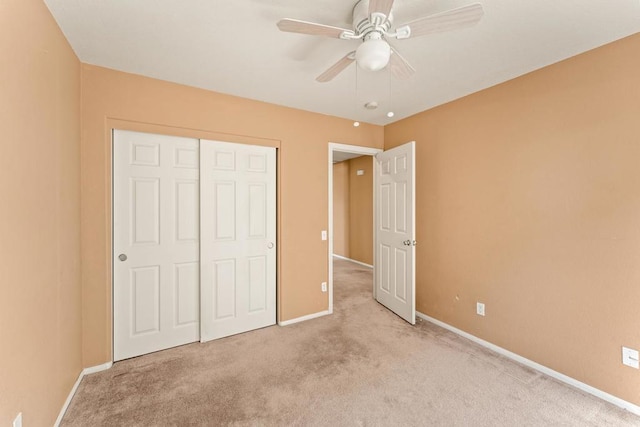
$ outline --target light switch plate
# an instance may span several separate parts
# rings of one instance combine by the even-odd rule
[[[639,369],[640,367],[639,351],[626,347],[622,347],[622,363],[627,366],[637,369]]]
[[[327,239],[327,232],[326,230],[322,230],[321,233],[321,240],[326,241]]]

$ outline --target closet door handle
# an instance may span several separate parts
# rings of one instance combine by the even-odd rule
[[[119,260],[123,262],[127,260],[127,255],[125,254],[120,254],[118,257]]]
[[[267,245],[268,249],[273,249],[275,245],[274,244],[273,242],[269,242]]]
[[[411,245],[411,241],[410,240],[407,240],[403,241],[403,243],[405,246],[409,246]]]

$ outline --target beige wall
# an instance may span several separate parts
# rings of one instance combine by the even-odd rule
[[[0,128],[3,132],[0,162],[0,269],[2,273],[0,307],[0,425],[8,425],[21,410],[26,425],[52,425],[81,368],[111,361],[110,214],[110,127],[273,146],[279,148],[279,318],[285,320],[327,309],[327,298],[318,287],[327,275],[326,242],[320,241],[319,231],[327,227],[327,145],[328,141],[367,146],[389,148],[410,140],[417,140],[418,247],[417,252],[418,310],[633,403],[640,404],[640,372],[620,365],[620,345],[639,348],[640,260],[640,169],[637,165],[640,154],[640,89],[636,75],[640,65],[640,39],[638,35],[386,127],[366,126],[354,129],[349,121],[200,90],[87,65],[81,66],[41,0],[4,0],[0,6],[0,109]],[[474,314],[476,300],[487,303],[486,318]]]
[[[22,412],[24,426],[52,425],[82,368],[81,347],[80,229],[79,224],[80,65],[42,0],[3,0],[0,5],[0,124],[1,141],[0,166],[0,426],[9,426],[18,413]]]
[[[365,263],[366,264],[373,265],[373,156],[362,156],[334,164],[333,170],[333,224],[334,254]],[[357,170],[364,170],[364,175],[357,176]]]
[[[349,183],[350,205],[350,223],[349,230],[350,252],[349,258],[366,264],[373,265],[373,156],[363,156],[349,160]],[[358,176],[356,170],[364,170],[364,175]]]
[[[349,161],[343,161],[333,165],[333,253],[345,257],[350,258],[350,253],[349,228],[350,224],[349,219],[350,198],[349,193]]]
[[[640,404],[640,371],[621,365],[621,345],[640,349],[640,93],[640,34],[601,48],[385,127],[385,149],[410,140],[417,140],[417,310],[635,404]],[[483,318],[475,314],[475,301],[485,302],[487,315]]]
[[[83,345],[85,366],[96,365],[111,360],[110,208],[110,127],[114,127],[248,143],[256,143],[278,147],[279,217],[279,278],[278,293],[279,320],[287,320],[328,309],[327,294],[321,292],[320,283],[327,280],[327,242],[320,239],[320,232],[327,229],[328,191],[327,158],[329,141],[381,148],[383,143],[383,127],[366,125],[355,128],[350,121],[220,94],[88,65],[82,65],[82,211]]]

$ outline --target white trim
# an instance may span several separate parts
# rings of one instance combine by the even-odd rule
[[[63,405],[55,422],[53,427],[58,427],[60,424],[72,399],[73,398],[80,383],[84,375],[84,371],[81,371],[66,400]]]
[[[82,372],[82,376],[87,375],[99,372],[110,369],[112,367],[113,363],[112,362],[108,362],[103,364],[87,368],[85,368]]]
[[[640,415],[640,406],[634,404],[612,395],[554,370],[510,351],[456,328],[448,324],[426,315],[420,312],[416,311],[416,316],[429,322],[448,330],[495,352],[515,361],[549,376],[585,392],[626,410],[636,415]]]
[[[355,154],[368,155],[374,156],[378,153],[382,152],[384,150],[377,148],[345,144],[329,142],[329,148],[333,150],[330,151],[336,151]]]
[[[75,394],[80,383],[84,376],[90,374],[95,373],[109,369],[112,365],[112,362],[108,362],[104,364],[83,369],[80,373],[65,402],[62,407],[56,420],[53,427],[58,427],[60,424]]]
[[[337,258],[354,263],[373,269],[373,265],[367,264],[363,262],[359,261],[349,258],[340,255],[334,254],[333,253],[333,257],[336,258]]]
[[[279,327],[280,326],[286,326],[297,323],[313,319],[327,315],[331,314],[333,314],[328,311],[330,310],[327,310],[323,311],[307,315],[292,319],[278,322]]]
[[[333,249],[333,152],[344,152],[365,155],[373,157],[384,150],[370,147],[350,145],[330,142],[328,145],[328,251],[327,255],[328,263],[328,314],[333,314],[333,267],[332,263]],[[375,189],[374,191],[374,207],[375,205]],[[375,225],[374,227],[374,243],[375,241]],[[375,188],[375,173],[374,175],[374,190]],[[375,216],[375,208],[374,213]]]

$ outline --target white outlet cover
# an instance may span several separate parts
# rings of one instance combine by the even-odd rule
[[[322,230],[321,233],[321,240],[326,241],[327,239],[327,232],[326,230]]]
[[[477,314],[481,316],[485,316],[485,304],[480,302],[477,302]]]
[[[327,292],[327,284],[326,282],[322,282],[321,284],[321,288],[322,292]]]
[[[622,363],[627,366],[637,369],[640,369],[639,351],[626,347],[622,347]]]

